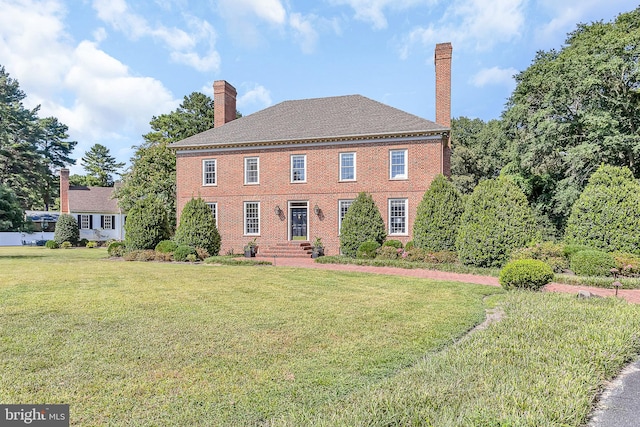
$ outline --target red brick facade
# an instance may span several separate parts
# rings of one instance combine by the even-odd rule
[[[339,254],[340,200],[352,200],[362,191],[372,195],[387,227],[388,238],[400,240],[405,243],[410,240],[418,204],[435,176],[441,173],[449,174],[450,79],[451,45],[447,43],[436,46],[436,98],[437,124],[385,106],[372,105],[374,101],[363,101],[383,118],[387,110],[395,119],[386,122],[384,129],[395,128],[389,131],[377,129],[375,135],[370,130],[379,120],[361,126],[362,132],[356,134],[345,131],[344,136],[336,132],[351,128],[352,118],[340,124],[340,129],[327,131],[327,124],[322,122],[322,113],[302,117],[301,137],[289,137],[286,133],[288,123],[282,115],[268,117],[285,121],[273,126],[263,121],[258,113],[229,124],[229,113],[235,118],[235,88],[223,81],[214,82],[214,101],[217,128],[219,110],[225,129],[210,131],[175,144],[177,163],[177,217],[191,197],[201,197],[208,203],[215,203],[218,228],[222,239],[221,253],[241,253],[245,244],[255,238],[261,250],[292,239],[292,203],[301,203],[307,214],[305,238],[312,243],[316,237],[322,238],[327,256]],[[390,204],[392,200],[406,200],[405,211],[400,223],[404,225],[405,233],[390,234]],[[259,233],[245,234],[245,202],[259,202]],[[355,180],[340,180],[340,153],[355,153]],[[407,175],[401,179],[391,179],[391,151],[405,150],[403,159]],[[292,182],[292,155],[306,155],[306,181]],[[245,161],[247,157],[258,158],[258,184],[245,184]],[[273,137],[232,140],[249,127],[260,135],[264,128],[273,128]],[[215,183],[204,184],[203,162],[215,160]],[[326,134],[309,136],[304,131],[317,126]],[[271,111],[286,111],[287,105],[281,104]],[[360,98],[348,98],[339,102],[360,102]],[[418,128],[404,129],[405,118],[407,123]],[[347,114],[359,109],[350,107]]]

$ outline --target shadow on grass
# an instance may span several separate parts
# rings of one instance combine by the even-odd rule
[[[0,255],[0,259],[21,259],[38,258],[42,257],[43,258],[46,256],[44,255]]]

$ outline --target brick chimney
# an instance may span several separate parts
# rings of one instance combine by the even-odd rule
[[[214,81],[213,90],[214,88],[214,127],[219,127],[235,119],[236,119],[236,97],[237,93],[235,88],[227,82],[223,80]]]
[[[69,169],[64,168],[60,170],[60,210],[61,214],[70,214],[69,199]]]
[[[435,86],[436,98],[435,102],[436,112],[435,122],[443,126],[451,128],[451,75],[452,45],[448,41],[447,43],[441,43],[436,45],[434,58],[435,68],[436,88]],[[442,173],[446,176],[450,176],[450,163],[451,151],[449,138],[443,142],[442,163]]]

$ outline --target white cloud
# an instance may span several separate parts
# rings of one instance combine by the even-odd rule
[[[174,100],[170,91],[159,81],[150,77],[134,76],[127,66],[98,48],[97,42],[87,40],[76,43],[65,30],[66,12],[60,1],[35,2],[31,0],[12,1],[0,0],[0,56],[7,72],[19,82],[21,88],[26,94],[25,104],[29,109],[41,104],[40,117],[54,116],[69,127],[70,138],[79,142],[74,154],[77,159],[94,143],[101,143],[111,149],[113,155],[124,155],[130,152],[131,145],[140,143],[140,135],[148,130],[148,123],[151,117],[171,110],[179,104],[179,100]],[[99,41],[105,34],[98,30],[92,36]],[[121,157],[119,161],[129,160]]]
[[[311,22],[314,18],[314,16],[305,17],[298,13],[292,13],[290,16],[289,23],[291,27],[296,35],[295,39],[297,40],[301,48],[304,53],[311,53],[314,49],[319,35],[313,27]]]
[[[256,16],[262,20],[272,24],[281,25],[286,22],[286,11],[280,0],[219,0],[219,6],[221,13],[227,17],[237,19],[249,16]]]
[[[507,68],[505,69],[497,67],[488,68],[482,69],[471,78],[471,83],[477,87],[483,87],[489,85],[503,85],[507,87],[511,90],[515,87],[514,75],[518,72],[515,68]]]
[[[438,42],[451,41],[456,49],[489,50],[496,44],[511,41],[519,37],[524,26],[525,20],[523,11],[526,0],[457,0],[447,8],[441,20],[424,27],[417,27],[405,36],[400,51],[401,57],[406,58],[415,45],[423,46],[431,46]]]
[[[253,112],[270,106],[272,102],[270,91],[263,86],[253,83],[245,83],[240,86],[246,91],[237,100],[237,106],[239,111],[248,110]]]
[[[190,32],[174,27],[166,27],[162,25],[151,26],[145,18],[131,11],[125,0],[94,0],[93,5],[100,19],[133,40],[139,39],[143,37],[149,37],[164,44],[170,51],[170,56],[172,60],[192,67],[199,71],[218,71],[220,66],[220,55],[215,51],[216,33],[212,26],[206,21],[190,15],[185,16]],[[205,50],[204,54],[199,53],[199,50]]]
[[[375,29],[382,29],[387,28],[388,24],[384,10],[386,9],[403,10],[415,6],[422,5],[424,6],[436,4],[438,0],[330,0],[333,5],[348,5],[354,10],[356,19],[371,23]]]

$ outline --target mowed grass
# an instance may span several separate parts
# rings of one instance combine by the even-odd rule
[[[424,355],[445,348],[484,318],[484,296],[502,292],[499,288],[408,278],[263,266],[248,267],[109,261],[103,249],[50,250],[42,248],[0,248],[0,403],[69,403],[72,425],[184,425],[194,426],[265,425],[274,420],[322,420],[328,409],[390,379],[415,365]]]

